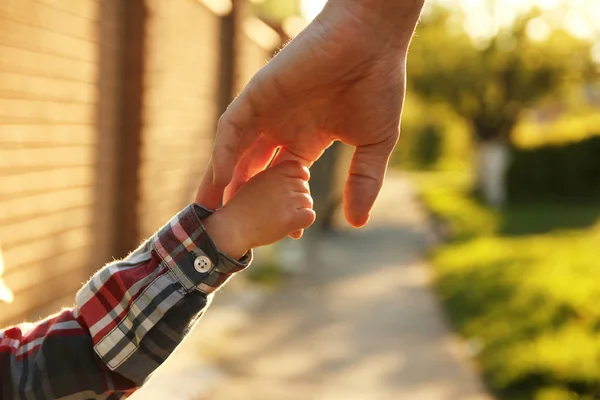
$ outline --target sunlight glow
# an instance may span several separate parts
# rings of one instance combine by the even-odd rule
[[[528,11],[533,7],[537,7],[547,13],[545,18],[549,28],[562,26],[578,37],[587,38],[600,37],[600,26],[597,22],[600,18],[600,0],[504,0],[453,0],[431,0],[452,9],[458,3],[466,15],[465,28],[474,39],[488,39],[494,35],[503,27],[511,24],[516,16]],[[541,23],[536,23],[531,28],[532,38],[539,40],[545,35],[544,28]]]
[[[301,5],[302,15],[306,20],[311,21],[318,15],[326,4],[327,0],[302,0]]]
[[[542,18],[535,18],[528,23],[527,28],[527,33],[530,38],[536,41],[543,41],[547,39],[551,32],[551,28],[547,21]]]
[[[3,282],[2,279],[2,275],[4,271],[4,267],[2,253],[0,248],[0,301],[6,302],[8,303],[12,303],[14,299],[12,292],[6,286]]]
[[[499,29],[510,24],[517,15],[527,11],[533,7],[538,7],[542,10],[550,12],[550,16],[553,21],[549,21],[548,27],[552,27],[562,25],[574,35],[578,37],[600,37],[600,14],[600,0],[504,0],[500,1],[494,0],[430,0],[449,7],[456,7],[457,2],[466,14],[465,28],[475,39],[484,39],[489,38],[497,33]],[[308,21],[314,19],[323,8],[328,0],[301,0],[301,8],[303,17]],[[540,23],[531,28],[535,39],[539,41],[544,34],[542,24]]]

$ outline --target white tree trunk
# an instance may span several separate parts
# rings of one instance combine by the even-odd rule
[[[478,144],[476,158],[476,168],[477,184],[481,191],[486,202],[493,207],[498,208],[502,208],[506,203],[506,174],[509,163],[509,150],[507,145],[500,141],[486,141]]]

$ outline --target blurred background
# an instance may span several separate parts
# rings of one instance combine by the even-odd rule
[[[401,141],[395,156],[396,165],[411,171],[422,200],[444,242],[429,254],[436,292],[454,329],[464,337],[488,388],[502,399],[587,399],[600,398],[600,313],[596,304],[600,294],[598,259],[600,252],[600,1],[529,0],[523,1],[464,0],[429,2],[414,40],[408,66],[409,91]]]
[[[217,119],[234,96],[287,39],[279,24],[273,28],[255,16],[251,2],[177,0],[173,1],[23,1],[1,0],[0,7],[0,241],[4,262],[3,281],[14,294],[14,304],[1,306],[0,319],[3,324],[42,315],[72,301],[73,294],[92,272],[109,260],[126,255],[191,200],[211,151]]]
[[[336,372],[338,388],[351,381],[352,395],[302,388],[294,398],[289,391],[263,392],[263,399],[397,398],[468,399],[474,393],[508,399],[600,399],[600,153],[600,3],[596,0],[429,0],[408,56],[408,89],[400,141],[371,231],[359,233],[346,230],[339,215],[343,179],[351,152],[336,143],[313,168],[311,181],[319,222],[300,243],[287,241],[258,253],[257,265],[240,280],[267,287],[271,300],[290,285],[306,296],[280,309],[260,311],[278,328],[278,316],[311,315],[334,295],[329,286],[348,284],[348,291],[364,290],[348,263],[373,274],[370,287],[386,288],[371,293],[365,315],[380,315],[386,323],[355,317],[367,300],[343,312],[333,306],[316,326],[292,325],[287,329],[316,329],[335,319],[347,332],[369,332],[348,338],[327,370],[298,367],[309,376]],[[36,319],[72,304],[74,293],[104,262],[124,256],[192,199],[210,153],[219,116],[257,70],[321,11],[325,0],[0,0],[0,326]],[[405,365],[386,371],[388,382],[352,375],[340,365],[359,365],[376,350],[403,358]],[[242,392],[261,393],[260,380],[241,380],[239,370],[248,363],[228,358],[225,369]],[[456,333],[466,373],[453,380],[453,362],[446,360],[445,338]],[[408,296],[406,281],[422,268],[433,280],[415,280],[416,296]],[[460,392],[450,388],[466,376],[481,383]],[[231,283],[224,294],[232,299],[247,290],[246,284]],[[418,345],[433,353],[426,361],[404,348]],[[270,350],[277,356],[298,340],[292,336]],[[371,383],[367,392],[353,386],[364,379]],[[332,334],[321,345],[338,341],[343,334]],[[369,360],[372,369],[383,368],[386,362]],[[396,308],[405,293],[409,308]],[[421,372],[402,379],[413,365]],[[226,391],[216,398],[234,399],[236,395]],[[381,349],[359,345],[381,341]],[[432,370],[436,365],[449,366],[435,374]],[[330,256],[317,257],[316,246]],[[418,393],[436,383],[437,390]],[[409,339],[401,334],[416,329]]]

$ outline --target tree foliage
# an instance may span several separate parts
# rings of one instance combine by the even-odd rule
[[[257,14],[267,19],[272,20],[281,21],[292,16],[299,15],[300,11],[300,0],[265,0],[263,1],[254,3],[255,11]]]
[[[595,72],[590,55],[591,43],[573,37],[564,30],[553,30],[544,41],[533,40],[528,33],[528,26],[535,19],[541,16],[537,9],[516,19],[512,25],[501,30],[497,35],[482,43],[474,41],[463,28],[461,19],[442,8],[436,8],[423,18],[412,45],[408,68],[410,89],[426,100],[444,102],[469,123],[477,139],[484,141],[496,139],[510,140],[510,134],[523,111],[549,95],[561,93],[565,88],[580,85]]]

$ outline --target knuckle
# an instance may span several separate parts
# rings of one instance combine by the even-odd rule
[[[302,179],[297,179],[294,184],[295,188],[294,186],[295,190],[296,190],[302,193],[305,193],[309,194],[310,192],[310,187],[308,182]]]
[[[302,177],[306,176],[305,166],[304,168],[299,162],[291,160],[287,160],[279,164],[282,172],[291,177]]]
[[[305,207],[306,208],[312,208],[314,203],[313,200],[313,199],[310,195],[306,195],[306,194],[301,197],[301,206]]]
[[[231,127],[233,125],[232,124],[227,112],[226,112],[220,116],[218,120],[217,127],[217,131],[220,132],[227,127]]]
[[[226,114],[222,114],[219,118],[218,121],[218,125],[217,123],[218,128],[221,128],[227,124],[227,122],[228,118],[227,118]]]

